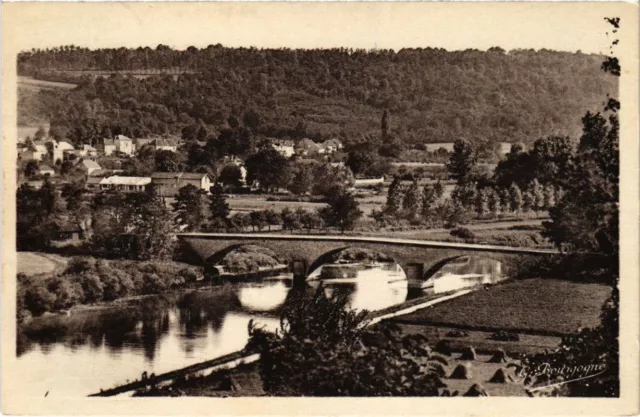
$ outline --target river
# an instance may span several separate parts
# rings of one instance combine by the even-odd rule
[[[34,319],[26,332],[18,334],[18,359],[22,372],[20,380],[15,382],[23,392],[35,397],[72,397],[85,396],[141,377],[143,372],[159,374],[215,358],[242,349],[247,341],[249,320],[273,330],[279,327],[279,312],[293,289],[291,276],[282,276],[277,279],[267,279],[258,283],[228,284],[221,287],[186,291],[131,300],[105,309],[77,309],[70,315],[52,315]],[[403,302],[411,297],[404,271],[396,264],[379,264],[363,268],[341,265],[324,265],[310,275],[304,285],[309,291],[320,286],[328,296],[337,291],[347,291],[351,308],[373,310],[383,309]]]

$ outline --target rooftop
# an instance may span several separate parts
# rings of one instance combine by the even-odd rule
[[[100,184],[107,185],[146,185],[151,183],[151,177],[134,177],[116,176],[112,176],[107,178],[103,178]]]
[[[201,179],[205,176],[207,176],[210,174],[204,173],[196,173],[174,172],[154,172],[151,176],[152,179]]]
[[[82,163],[85,167],[95,169],[101,169],[101,167],[99,164],[94,161],[89,159],[86,159],[82,161]]]

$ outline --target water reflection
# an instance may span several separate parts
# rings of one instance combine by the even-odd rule
[[[462,256],[448,261],[431,277],[421,284],[422,288],[432,291],[437,294],[481,285],[494,284],[508,278],[503,272],[503,267],[501,263],[495,260],[473,256]]]
[[[408,283],[406,275],[400,266],[395,263],[374,263],[370,264],[352,263],[344,263],[340,264],[327,264],[323,265],[311,273],[308,278],[309,285],[315,288],[322,287],[327,296],[331,296],[337,292],[349,296],[349,307],[359,310],[365,309],[370,311],[384,309],[403,302],[407,299],[408,291]]]
[[[219,287],[122,301],[107,309],[86,309],[73,311],[71,315],[52,315],[36,318],[18,333],[18,358],[24,377],[17,381],[23,391],[37,397],[49,391],[49,396],[66,397],[78,397],[139,378],[143,372],[159,374],[224,355],[242,349],[248,340],[248,325],[251,319],[258,325],[274,330],[279,326],[279,316],[282,308],[292,294],[293,280],[290,274],[262,280],[254,283],[230,284]],[[396,264],[371,264],[364,267],[358,267],[325,265],[310,277],[309,285],[305,284],[295,290],[310,291],[320,283],[328,294],[334,291],[348,291],[352,308],[373,310],[387,307],[404,301],[407,296],[407,281],[403,270]],[[339,278],[332,278],[329,274],[339,274]]]

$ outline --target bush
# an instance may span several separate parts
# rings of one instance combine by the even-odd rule
[[[56,299],[53,307],[58,310],[68,309],[82,302],[85,297],[83,289],[79,283],[66,280],[58,280],[54,286],[53,291],[55,293]]]
[[[519,335],[516,333],[504,331],[500,331],[493,333],[490,337],[490,339],[500,341],[519,341],[520,339]]]
[[[166,283],[161,277],[154,273],[145,273],[142,278],[142,283],[141,290],[142,294],[155,294],[159,293],[168,289],[168,285]]]
[[[80,274],[87,271],[93,270],[96,266],[96,259],[89,257],[72,257],[69,261],[66,269],[64,273],[67,274]]]
[[[437,396],[443,384],[437,373],[435,362],[429,362],[432,358],[422,335],[409,335],[401,337],[398,327],[391,323],[378,324],[375,328],[365,328],[367,311],[357,313],[347,310],[348,299],[344,297],[327,298],[322,291],[317,291],[313,298],[301,293],[293,296],[292,302],[287,305],[281,319],[281,327],[275,335],[249,324],[250,339],[246,350],[260,352],[259,370],[264,384],[264,390],[271,395],[300,396]]]
[[[48,311],[51,311],[56,301],[56,297],[55,294],[51,293],[42,281],[38,281],[29,286],[24,294],[24,306],[31,312],[33,316],[39,316]]]
[[[454,237],[457,237],[466,240],[475,240],[475,235],[472,231],[467,228],[463,227],[458,227],[450,231],[450,235]]]
[[[87,303],[98,302],[103,300],[104,293],[103,284],[98,276],[93,274],[85,273],[79,276],[79,282],[84,292],[84,302]]]

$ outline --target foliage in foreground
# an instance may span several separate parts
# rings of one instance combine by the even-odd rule
[[[335,296],[329,300],[321,289],[313,297],[298,293],[282,314],[280,329],[275,334],[249,324],[250,339],[246,349],[255,349],[260,352],[259,371],[264,383],[264,391],[271,395],[286,396],[428,396],[449,395],[448,391],[441,392],[443,371],[441,362],[443,358],[431,354],[423,336],[419,335],[400,336],[398,328],[390,324],[384,324],[371,328],[365,327],[367,311],[355,312],[347,308],[347,297]]]

